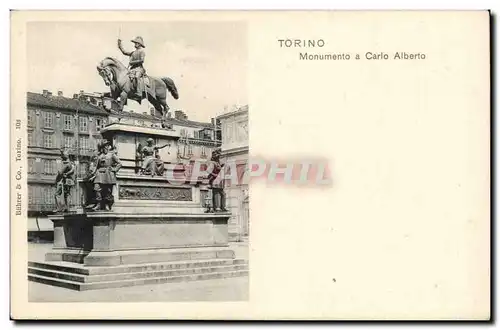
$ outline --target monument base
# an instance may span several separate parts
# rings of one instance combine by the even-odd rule
[[[248,265],[246,260],[236,259],[234,251],[230,249],[228,243],[227,222],[230,215],[225,213],[189,214],[133,214],[109,212],[94,212],[83,214],[64,214],[50,217],[54,224],[54,245],[52,251],[46,254],[45,262],[28,262],[28,280],[78,290],[88,290],[185,281],[222,278],[248,275]]]

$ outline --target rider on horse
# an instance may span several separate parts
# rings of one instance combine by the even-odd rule
[[[139,36],[132,40],[130,40],[134,43],[135,49],[134,51],[128,52],[124,50],[121,44],[121,39],[118,39],[118,46],[121,52],[125,55],[130,57],[129,66],[129,75],[133,84],[133,87],[137,94],[141,95],[143,92],[138,90],[139,84],[139,79],[145,75],[145,70],[143,66],[145,56],[144,47],[145,49],[143,38]]]

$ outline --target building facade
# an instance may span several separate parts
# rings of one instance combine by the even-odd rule
[[[97,143],[101,138],[99,130],[107,124],[108,113],[100,107],[89,102],[82,95],[76,94],[71,98],[66,98],[60,91],[56,96],[46,90],[42,94],[32,93],[27,93],[28,179],[28,231],[52,231],[52,223],[47,219],[47,215],[52,213],[55,208],[55,177],[61,165],[60,149],[68,150],[70,157],[77,165],[78,177],[82,177],[87,169],[88,164],[96,149]],[[74,205],[80,196],[73,193],[71,201]]]
[[[231,162],[236,164],[237,171],[239,178],[237,183],[227,182],[225,187],[227,208],[231,211],[232,215],[229,225],[229,233],[232,240],[241,241],[248,239],[250,222],[249,205],[249,188],[248,183],[242,182],[241,178],[248,166],[249,145],[248,124],[248,106],[244,106],[234,111],[216,117],[220,122],[222,140],[221,151],[221,157],[223,163]]]

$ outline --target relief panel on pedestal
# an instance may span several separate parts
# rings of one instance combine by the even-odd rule
[[[119,198],[123,200],[156,200],[179,201],[192,201],[193,199],[192,192],[191,188],[184,188],[162,187],[148,187],[126,186],[121,185],[119,189]]]

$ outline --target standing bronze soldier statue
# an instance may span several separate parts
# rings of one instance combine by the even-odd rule
[[[107,140],[103,140],[98,147],[101,153],[98,157],[97,162],[96,175],[94,181],[95,199],[97,203],[93,210],[111,210],[114,203],[113,189],[116,184],[116,174],[121,167],[121,163],[115,152],[111,151],[111,144]]]
[[[87,209],[91,209],[97,206],[96,195],[94,189],[94,181],[96,177],[97,171],[97,162],[100,152],[98,152],[96,156],[93,156],[90,162],[86,173],[83,179],[84,207]]]
[[[138,36],[134,39],[130,41],[134,43],[135,50],[130,52],[123,49],[121,42],[121,39],[118,39],[118,46],[121,52],[125,55],[130,57],[129,64],[129,76],[133,84],[133,88],[138,96],[142,96],[142,92],[144,91],[144,86],[141,86],[140,79],[144,76],[146,72],[143,66],[145,58],[145,52],[144,50],[145,46],[142,37]]]
[[[55,195],[56,211],[59,212],[69,212],[69,198],[71,194],[71,189],[75,184],[75,167],[73,163],[69,160],[69,156],[67,151],[61,150],[62,168],[58,171],[55,182],[56,184],[56,191]]]
[[[215,149],[212,153],[211,159],[212,169],[208,177],[212,195],[212,202],[211,207],[213,211],[218,212],[223,212],[227,211],[226,206],[226,195],[224,191],[224,180],[217,179],[218,176],[223,174],[221,172],[224,165],[220,161],[221,149]]]

